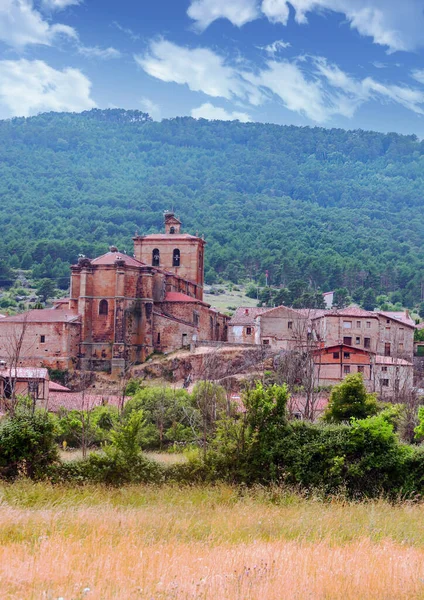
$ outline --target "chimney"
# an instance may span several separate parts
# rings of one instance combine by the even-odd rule
[[[248,315],[249,313],[249,309],[247,308],[245,308],[245,315]]]
[[[406,309],[405,311],[405,315],[408,320],[410,317],[409,309]]]

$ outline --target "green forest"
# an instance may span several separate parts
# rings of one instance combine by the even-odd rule
[[[310,293],[345,288],[355,300],[369,290],[392,297],[403,305],[412,307],[421,301],[424,278],[424,143],[415,136],[253,123],[211,121],[182,118],[153,122],[145,112],[97,109],[79,114],[48,113],[33,117],[0,121],[0,287],[12,282],[13,269],[32,269],[35,279],[50,278],[65,291],[69,281],[69,263],[75,263],[79,254],[94,256],[105,252],[111,243],[132,255],[132,235],[162,230],[163,211],[173,209],[182,220],[185,231],[206,235],[206,281],[213,284],[221,278],[236,283],[250,280],[263,286],[267,270],[273,288],[289,288],[300,281]]]

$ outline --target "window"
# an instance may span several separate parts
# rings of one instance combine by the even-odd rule
[[[184,347],[188,345],[188,335],[187,333],[183,333],[182,336],[182,346]]]
[[[383,366],[381,370],[383,371],[381,372],[387,372],[388,370],[387,366]]]
[[[178,249],[174,249],[173,252],[173,266],[175,267],[179,267],[180,265],[180,250]]]
[[[154,266],[158,267],[160,264],[160,252],[157,248],[153,250],[152,255],[152,266]]]
[[[356,323],[356,327],[359,328],[361,328],[361,321],[357,321]]]
[[[371,323],[372,322],[368,321],[366,323],[366,328],[371,328]]]
[[[290,331],[293,327],[293,323],[292,321],[288,321],[288,329],[290,329]]]
[[[390,319],[386,319],[386,323],[389,324],[390,324]]]
[[[40,335],[40,343],[45,343],[45,335]]]
[[[401,341],[399,344],[399,351],[403,351],[404,349],[404,345]]]
[[[344,373],[345,374],[349,374],[351,372],[350,367],[349,365],[345,365],[343,369]]]
[[[361,341],[361,338],[357,336],[355,339],[355,343],[358,345],[360,345]]]
[[[384,350],[384,355],[387,356],[391,356],[391,344],[389,343],[385,343]]]
[[[103,299],[102,299],[99,304],[99,315],[108,315],[108,304],[107,300]]]
[[[157,344],[160,344],[160,332],[158,332],[157,337]]]
[[[350,359],[350,355],[351,356],[349,352],[344,352],[344,359]]]
[[[333,359],[339,359],[340,355],[339,352],[333,352]]]
[[[198,326],[199,324],[200,317],[198,312],[197,311],[193,311],[193,321],[194,325]]]
[[[389,327],[387,327],[385,328],[386,332],[390,332],[391,328]]]
[[[352,345],[352,337],[343,337],[343,344],[348,345]]]
[[[175,234],[175,228],[176,227],[172,226],[170,228],[170,234]]]
[[[352,321],[343,321],[343,328],[350,329],[352,328]]]
[[[39,385],[37,381],[29,381],[28,384],[28,390],[31,395],[36,399],[39,397]]]
[[[357,368],[357,372],[360,373],[364,373],[365,371],[365,367],[363,366],[358,366]]]
[[[369,338],[365,337],[364,340],[364,348],[370,348],[371,346],[370,341],[372,340]]]
[[[263,345],[269,345],[270,341],[269,339],[264,339],[263,341]]]
[[[252,333],[252,328],[250,327],[246,327],[246,335],[251,335]]]
[[[382,387],[388,387],[389,385],[389,379],[381,379],[380,382]]]

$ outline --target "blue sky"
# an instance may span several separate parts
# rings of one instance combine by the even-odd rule
[[[184,116],[332,127],[357,128],[414,133],[424,138],[424,0],[213,0],[35,0],[0,0],[0,118],[31,115],[46,111],[80,111],[95,107],[119,107],[146,110],[155,119]]]

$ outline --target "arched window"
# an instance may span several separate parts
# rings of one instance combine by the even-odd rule
[[[176,227],[172,226],[170,228],[170,234],[175,234],[175,228]]]
[[[180,250],[178,249],[174,249],[173,252],[173,266],[176,267],[180,266]]]
[[[107,315],[108,313],[108,304],[107,300],[103,299],[102,299],[99,304],[99,314],[102,315]]]
[[[158,267],[160,264],[160,253],[159,249],[154,249],[152,253],[152,265]]]

